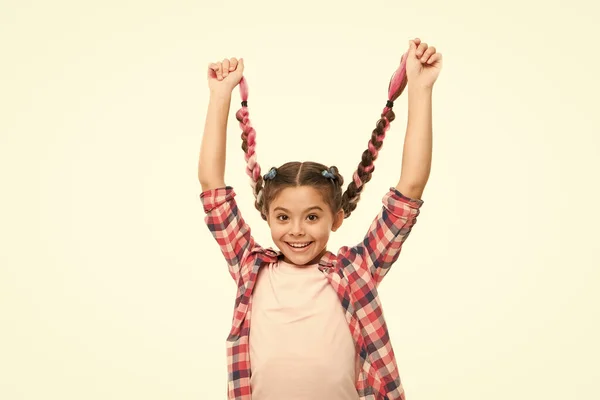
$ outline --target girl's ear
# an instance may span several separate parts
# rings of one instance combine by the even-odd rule
[[[334,222],[332,226],[332,231],[334,231],[334,232],[342,225],[344,218],[344,213],[343,209],[339,211],[338,211],[334,217]]]

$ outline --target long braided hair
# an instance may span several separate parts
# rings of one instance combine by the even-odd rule
[[[249,119],[248,104],[248,87],[246,79],[242,77],[239,83],[242,102],[242,106],[236,113],[236,117],[242,130],[242,146],[247,164],[246,171],[250,178],[250,182],[255,199],[255,207],[260,212],[263,219],[267,221],[268,205],[283,188],[306,185],[310,185],[321,192],[325,201],[329,203],[334,214],[340,210],[344,210],[344,218],[349,217],[356,207],[365,184],[371,180],[372,173],[375,169],[374,162],[377,158],[390,124],[396,118],[392,109],[393,103],[402,93],[407,85],[406,70],[406,54],[403,54],[399,68],[392,75],[388,88],[388,100],[372,133],[367,148],[363,153],[360,161],[344,194],[340,191],[344,180],[335,166],[327,167],[322,164],[311,162],[293,162],[287,163],[278,168],[273,167],[263,178],[256,156],[256,133]]]

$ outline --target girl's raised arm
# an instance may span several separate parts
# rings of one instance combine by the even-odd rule
[[[243,59],[238,60],[234,58],[221,61],[223,62],[209,64],[208,71],[208,81],[210,92],[210,96],[203,137],[200,151],[198,167],[198,178],[203,191],[218,188],[225,186],[224,177],[226,154],[226,136],[228,117],[230,108],[232,92],[242,77],[244,67]]]
[[[224,175],[226,151],[226,131],[231,99],[231,94],[215,96],[211,95],[206,118],[204,134],[202,140],[198,168],[198,178],[203,191],[205,191],[225,186],[224,179]]]
[[[243,218],[236,202],[233,188],[225,185],[224,176],[226,149],[226,131],[232,91],[242,78],[243,66],[243,60],[232,59],[209,65],[208,74],[210,97],[204,133],[202,140],[198,169],[198,178],[202,187],[200,198],[205,212],[205,222],[218,244],[228,264],[230,273],[239,286],[247,281],[251,268],[251,263],[245,262],[257,246],[252,236],[250,228]]]
[[[343,206],[347,218],[355,208],[365,183],[369,181],[374,168],[373,161],[376,159],[386,133],[395,116],[392,110],[393,103],[408,85],[408,120],[402,159],[401,174],[398,184],[384,196],[382,208],[371,224],[363,240],[355,246],[347,249],[348,257],[360,258],[362,268],[369,271],[378,285],[399,256],[403,244],[411,232],[423,202],[421,198],[430,174],[432,153],[432,89],[441,69],[442,57],[434,48],[417,38],[409,41],[409,51],[402,56],[401,65],[392,77],[388,90],[388,101],[372,135],[368,148],[363,154],[361,161],[343,197]]]
[[[442,63],[442,53],[437,53],[435,47],[426,44],[417,39],[410,41],[410,46],[406,63],[406,72],[408,80],[408,118],[402,158],[401,177],[396,187],[403,195],[415,199],[420,199],[427,183],[430,174],[432,158],[432,94],[433,86],[440,72]]]

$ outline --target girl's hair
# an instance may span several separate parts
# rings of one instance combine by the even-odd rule
[[[329,168],[322,164],[311,162],[288,162],[277,168],[272,168],[271,178],[266,180],[261,175],[261,169],[256,159],[256,133],[250,122],[247,104],[248,94],[248,88],[246,80],[242,77],[239,84],[242,101],[242,108],[237,111],[236,116],[242,130],[242,146],[247,164],[246,171],[251,179],[251,184],[255,198],[255,206],[261,214],[262,219],[267,220],[268,206],[285,187],[310,186],[318,190],[322,195],[325,202],[329,204],[334,214],[343,209],[345,218],[349,217],[351,213],[356,207],[365,184],[370,181],[373,172],[375,168],[374,163],[382,146],[385,135],[395,117],[393,110],[393,102],[401,95],[407,84],[405,62],[405,54],[398,69],[393,74],[388,87],[388,101],[371,135],[367,148],[362,154],[361,160],[346,191],[342,194],[343,177],[339,173],[335,166]],[[323,171],[329,171],[332,175],[323,175]]]

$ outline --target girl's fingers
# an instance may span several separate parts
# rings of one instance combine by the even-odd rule
[[[417,58],[421,58],[421,57],[427,49],[428,47],[427,43],[420,43],[417,48],[416,52],[416,56]]]
[[[236,58],[231,58],[230,61],[229,71],[235,71],[237,67],[238,61]]]
[[[427,64],[431,65],[437,62],[441,62],[442,58],[442,54],[440,53],[436,53],[432,55],[427,62]]]
[[[228,59],[224,59],[222,62],[223,73],[223,77],[226,77],[229,73],[230,63]]]
[[[420,59],[422,63],[424,63],[428,62],[429,58],[433,55],[435,54],[436,50],[434,46],[430,46],[432,47],[427,48],[423,54]]]
[[[221,67],[220,63],[212,63],[210,64],[209,65],[209,75],[211,78],[220,80],[222,79],[222,75],[220,75],[221,71]]]
[[[418,38],[413,39],[409,40],[409,49],[408,53],[412,54],[411,50],[413,49],[413,45],[414,47],[415,52],[416,52],[421,43],[421,40]],[[417,57],[418,59],[418,54]]]

